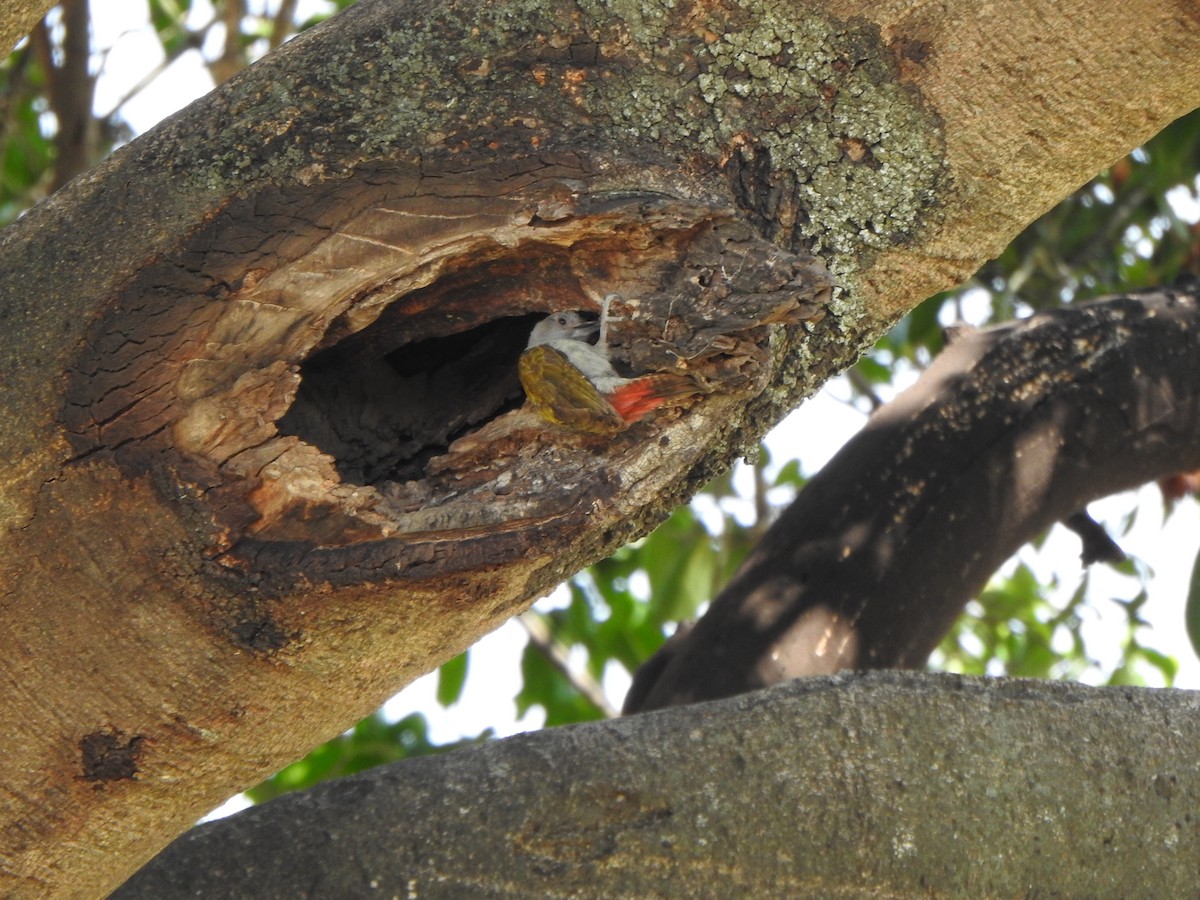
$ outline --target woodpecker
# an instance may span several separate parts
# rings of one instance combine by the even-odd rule
[[[622,377],[613,367],[607,352],[607,309],[611,296],[605,300],[600,321],[592,321],[573,311],[555,313],[535,325],[518,365],[519,376],[531,406],[544,420],[575,430],[603,434],[618,433],[656,408],[703,392],[697,382],[688,375],[663,373],[630,379]],[[600,340],[594,346],[587,340],[598,331]]]

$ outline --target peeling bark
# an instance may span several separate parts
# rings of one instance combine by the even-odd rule
[[[690,435],[701,421],[716,421],[773,381],[781,335],[771,329],[821,320],[832,281],[815,257],[776,248],[726,210],[646,195],[594,196],[586,192],[587,165],[546,166],[543,160],[526,178],[510,172],[406,179],[383,173],[348,193],[314,191],[226,209],[179,253],[139,272],[108,313],[94,322],[68,387],[64,420],[77,463],[108,455],[128,474],[173,472],[179,488],[207,497],[217,527],[209,555],[220,567],[254,575],[260,590],[291,590],[299,580],[367,581],[387,577],[422,580],[564,549],[588,522],[631,514],[697,461],[706,444]],[[712,399],[682,422],[663,417],[608,442],[563,434],[521,409],[514,364],[534,321],[548,310],[588,308],[614,288],[633,295],[615,307],[611,345],[638,372],[684,368],[711,385]]]

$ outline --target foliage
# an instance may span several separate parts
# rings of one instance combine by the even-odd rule
[[[304,788],[321,781],[348,775],[383,764],[410,757],[445,751],[479,742],[490,737],[492,731],[486,730],[473,739],[466,739],[449,744],[435,745],[429,740],[427,719],[421,714],[412,714],[394,722],[389,722],[380,711],[358,723],[353,729],[315,749],[304,758],[290,765],[270,779],[246,792],[247,796],[256,803],[264,802],[284,793]]]
[[[1177,214],[1168,197],[1181,190],[1195,196],[1200,144],[1200,112],[1182,119],[1046,213],[962,288],[934,296],[919,306],[845,376],[838,390],[864,414],[890,398],[941,350],[943,326],[965,320],[980,326],[1102,294],[1168,283],[1185,269],[1200,270],[1200,231]],[[774,457],[764,446],[757,460],[713,481],[691,504],[676,511],[656,532],[571,579],[565,602],[539,606],[526,622],[542,639],[531,640],[520,659],[522,686],[513,700],[519,713],[540,707],[550,725],[601,717],[606,701],[585,686],[618,671],[631,672],[654,651],[678,622],[695,617],[736,568],[778,510],[805,484],[803,460]],[[1075,678],[1088,672],[1115,683],[1173,680],[1176,663],[1144,642],[1147,567],[1135,560],[1120,565],[1135,589],[1131,600],[1096,598],[1090,574],[1080,576],[1073,592],[1066,577],[1040,578],[1024,559],[997,576],[942,644],[934,662],[960,672]],[[41,62],[28,43],[0,66],[0,224],[39,199],[52,175],[54,119]],[[219,55],[226,65],[246,65],[291,32],[307,28],[351,1],[339,0],[297,24],[278,19],[278,4],[247,4],[237,40],[221,42],[222,7],[213,15],[191,0],[151,0],[150,15],[167,65],[188,53],[201,53],[215,75]],[[249,793],[256,801],[380,763],[443,749],[430,742],[426,718],[418,713],[391,723],[379,712]],[[1083,625],[1097,603],[1116,602],[1127,618],[1119,663],[1104,672],[1094,660]],[[437,701],[447,707],[462,697],[470,651],[441,667]],[[1188,610],[1190,632],[1200,648],[1200,577],[1196,575]],[[120,135],[122,105],[104,117],[103,134]],[[102,47],[94,53],[94,69],[106,64]]]
[[[1185,611],[1185,621],[1188,635],[1192,645],[1197,654],[1200,655],[1200,554],[1198,554],[1193,566],[1192,574],[1189,584],[1189,589]]]
[[[1171,684],[1179,667],[1172,658],[1140,642],[1145,623],[1139,614],[1148,597],[1143,588],[1131,600],[1111,599],[1126,614],[1126,629],[1121,645],[1121,664],[1107,673],[1090,655],[1082,624],[1090,602],[1090,576],[1086,572],[1067,601],[1058,606],[1045,595],[1059,584],[1039,582],[1029,567],[1021,563],[1010,576],[998,578],[973,602],[941,645],[933,663],[946,670],[976,675],[999,674],[1020,677],[1080,679],[1091,669],[1103,674],[1108,684],[1145,684],[1152,669],[1163,683]],[[1138,567],[1131,560],[1118,565],[1133,577]]]
[[[54,154],[52,137],[42,126],[42,117],[48,109],[44,72],[34,59],[32,49],[28,46],[13,54],[0,65],[0,226],[10,221],[39,197],[39,188],[48,182]]]

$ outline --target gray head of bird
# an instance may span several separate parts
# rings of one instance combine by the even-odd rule
[[[584,341],[597,333],[600,326],[598,320],[587,318],[578,311],[563,311],[552,314],[535,325],[530,336],[527,348],[561,339]]]

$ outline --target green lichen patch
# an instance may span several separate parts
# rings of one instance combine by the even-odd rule
[[[913,86],[899,82],[890,53],[873,22],[841,22],[793,5],[748,2],[701,11],[668,3],[639,4],[639,14],[624,21],[632,48],[646,61],[621,72],[626,90],[597,92],[595,100],[630,137],[669,144],[683,139],[708,156],[769,154],[772,184],[794,192],[794,203],[801,211],[795,224],[812,249],[862,264],[863,254],[906,243],[932,207],[942,168],[940,125]]]

